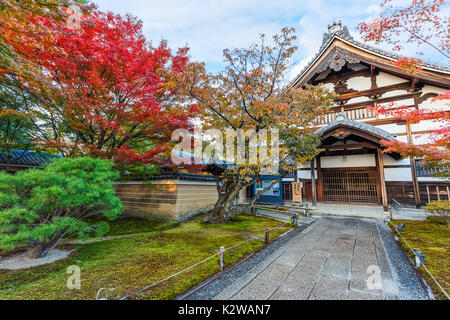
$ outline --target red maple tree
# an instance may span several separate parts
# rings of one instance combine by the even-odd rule
[[[408,4],[401,6],[396,5],[392,0],[382,0],[380,4],[382,11],[367,22],[359,23],[358,28],[365,41],[374,41],[378,43],[384,42],[392,45],[394,50],[399,50],[403,48],[402,36],[406,35],[406,43],[425,44],[432,48],[447,59],[450,58],[450,36],[448,32],[450,21],[441,11],[442,7],[446,4],[446,0],[413,0]],[[405,156],[417,157],[422,158],[431,165],[444,164],[450,162],[450,114],[442,109],[424,108],[418,109],[392,104],[380,105],[375,108],[379,114],[398,117],[408,124],[413,124],[425,120],[433,122],[433,128],[428,135],[430,143],[420,145],[396,141],[382,141],[387,148],[384,152],[397,152]],[[408,57],[403,57],[395,61],[395,65],[413,75],[422,69],[422,61],[416,58]],[[450,90],[432,99],[432,103],[439,101],[443,104],[449,104]]]
[[[174,55],[163,40],[157,47],[151,46],[142,34],[142,22],[129,15],[122,16],[95,10],[81,18],[79,28],[74,28],[49,18],[40,16],[31,17],[34,24],[44,26],[49,32],[45,34],[29,34],[29,40],[39,43],[38,47],[23,47],[23,56],[40,67],[41,77],[36,81],[28,81],[21,89],[31,91],[37,98],[39,102],[36,106],[41,143],[66,155],[86,154],[113,159],[120,162],[150,164],[160,163],[164,154],[170,149],[170,136],[173,130],[180,127],[188,129],[192,109],[183,103],[176,94],[176,87],[167,75],[181,72],[188,61],[187,48],[180,49]]]

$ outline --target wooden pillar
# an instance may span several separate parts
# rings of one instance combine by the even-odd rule
[[[321,160],[320,156],[317,156],[316,158],[317,176],[317,199],[319,202],[323,200],[323,186],[321,164]]]
[[[314,158],[310,161],[311,173],[311,180],[312,204],[314,207],[317,206],[317,192],[316,187],[315,168],[315,160]]]
[[[384,170],[383,155],[380,148],[377,148],[376,153],[376,165],[379,179],[379,183],[380,187],[379,189],[381,193],[381,200],[383,207],[384,211],[387,211],[388,209],[387,195],[385,179]]]
[[[416,166],[415,159],[414,157],[410,157],[410,162],[412,179],[414,196],[415,201],[415,205],[418,209],[421,206],[420,193],[417,176],[417,170]],[[406,126],[406,130],[408,143],[413,143],[412,133],[411,131],[411,127],[409,123],[407,123]]]

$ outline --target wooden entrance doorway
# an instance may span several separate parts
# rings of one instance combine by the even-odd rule
[[[343,170],[339,171],[323,171],[323,201],[326,202],[362,203],[377,204],[379,200],[376,172],[374,171],[352,171]]]

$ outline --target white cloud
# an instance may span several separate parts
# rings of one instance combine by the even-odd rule
[[[379,6],[377,5],[371,5],[366,9],[366,13],[370,15],[376,15],[380,13],[381,11]]]
[[[311,59],[319,49],[324,34],[327,30],[327,26],[334,19],[342,19],[343,24],[348,26],[351,32],[356,34],[355,27],[358,23],[365,20],[376,10],[379,0],[356,0],[352,1],[314,0],[310,1],[296,0],[245,0],[229,0],[225,1],[209,0],[168,0],[155,2],[146,0],[94,0],[104,12],[108,10],[122,14],[128,12],[141,19],[144,23],[144,32],[147,38],[155,43],[163,39],[168,40],[170,47],[175,48],[187,45],[191,48],[190,52],[192,59],[205,61],[210,71],[217,71],[223,61],[222,52],[224,48],[247,47],[253,42],[258,41],[259,34],[263,33],[269,36],[279,32],[283,26],[294,26],[297,30],[299,51],[294,55],[292,63],[296,65],[291,70],[291,78],[295,76]]]

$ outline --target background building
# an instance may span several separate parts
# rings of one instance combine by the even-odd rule
[[[394,199],[404,205],[419,206],[433,200],[450,198],[449,184],[431,176],[433,169],[424,167],[420,159],[403,159],[397,154],[383,154],[380,141],[396,139],[400,141],[421,144],[427,143],[425,134],[436,128],[436,124],[426,121],[409,125],[399,119],[379,115],[368,107],[389,103],[416,109],[427,108],[440,109],[448,112],[450,108],[446,101],[431,102],[432,98],[450,89],[450,69],[446,66],[423,64],[422,69],[412,75],[395,66],[394,62],[400,58],[394,54],[380,50],[354,40],[346,27],[342,27],[341,22],[330,24],[317,54],[293,82],[294,87],[302,87],[308,84],[316,85],[321,84],[337,93],[339,97],[329,113],[317,120],[317,130],[322,133],[322,147],[326,150],[315,158],[312,171],[310,165],[305,165],[294,176],[284,180],[283,187],[284,200],[289,200],[290,192],[290,181],[297,180],[303,183],[303,194],[306,199],[328,202],[381,204],[386,208],[389,201]]]

